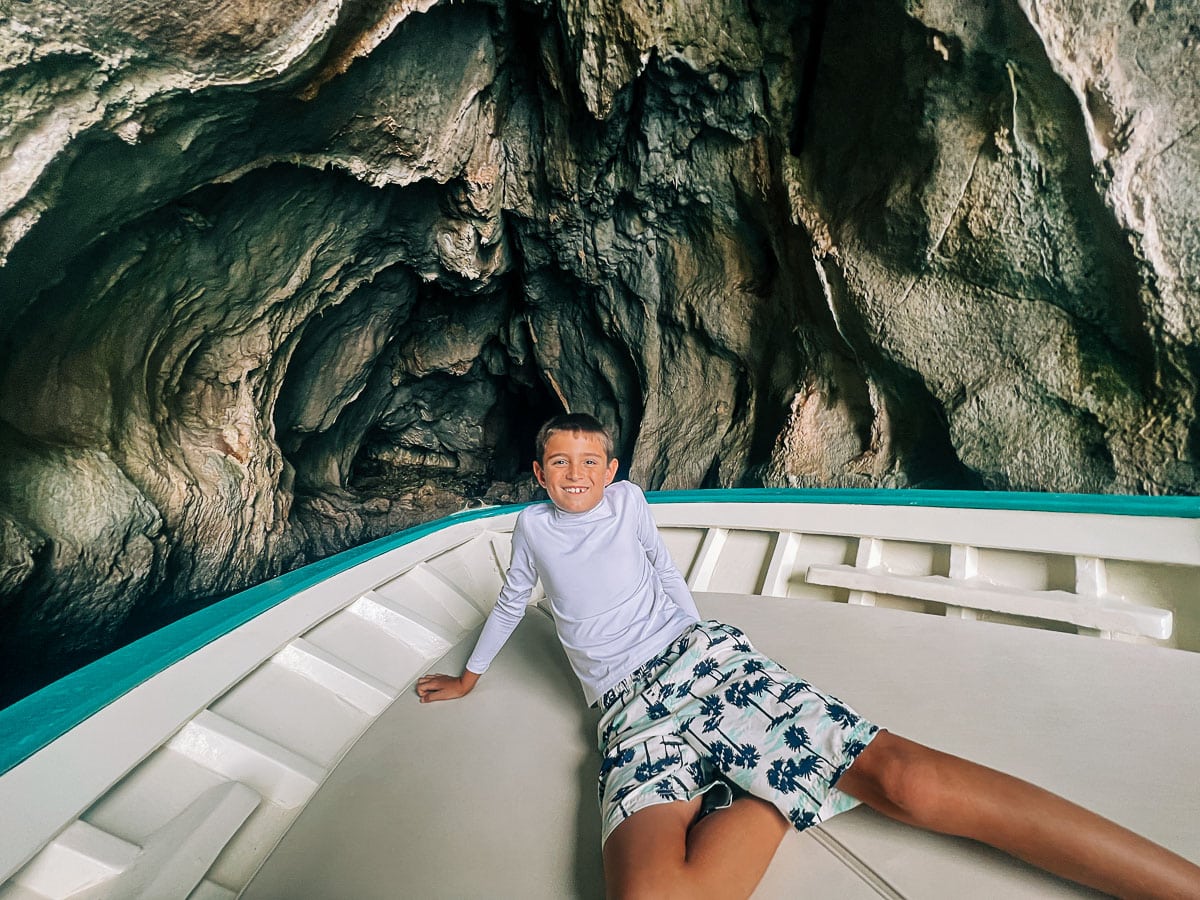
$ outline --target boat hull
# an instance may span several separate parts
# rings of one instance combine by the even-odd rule
[[[1199,656],[1169,646],[1200,647],[1200,616],[1193,584],[1200,569],[1200,508],[1139,497],[1133,513],[1108,500],[1023,497],[1000,509],[989,495],[890,494],[942,504],[883,503],[880,494],[761,491],[650,496],[665,540],[693,590],[751,631],[761,646],[897,731],[1010,769],[1109,813],[1108,781],[1133,776],[1133,784],[1195,782],[1174,752],[1193,759],[1200,742],[1176,711],[1197,708],[1196,695],[1174,696],[1180,680],[1194,685]],[[448,745],[421,734],[442,716],[495,716],[477,697],[453,712],[420,717],[410,687],[420,674],[466,653],[500,586],[517,508],[476,510],[311,566],[175,624],[0,713],[8,760],[0,780],[0,809],[20,811],[0,821],[0,897],[136,896],[152,883],[166,896],[233,897],[246,888],[287,833],[301,834],[305,811],[344,770],[340,766],[385,716],[411,714],[413,748],[382,771],[421,775],[424,753],[446,754]],[[584,822],[593,814],[579,774],[587,748],[582,719],[574,718],[568,761],[572,817],[550,819],[569,847],[563,859],[596,861]],[[1200,851],[1179,836],[1171,815],[1130,814],[1123,801],[1117,819],[1194,858]],[[1103,755],[1124,740],[1099,734],[1146,713],[1156,740],[1135,742],[1131,755]],[[912,666],[954,658],[957,642],[995,634],[976,647],[978,677],[964,680],[965,660],[932,670]],[[578,690],[560,662],[519,689],[536,698],[544,681],[562,694]],[[1027,722],[989,704],[999,696],[1050,698]],[[1009,732],[1025,738],[1060,720],[1068,724],[1041,743],[997,755]],[[1109,666],[1133,687],[1110,702],[1093,683]],[[506,832],[505,803],[487,804],[487,829]],[[890,689],[877,699],[849,678],[858,671]],[[592,878],[574,861],[566,876],[585,893]],[[1055,766],[1030,770],[1026,761],[1048,753]],[[893,649],[914,655],[872,668]],[[1091,779],[1077,790],[1071,780],[1077,769]],[[1068,766],[1059,746],[1081,757]],[[481,753],[495,752],[490,739],[480,738]]]

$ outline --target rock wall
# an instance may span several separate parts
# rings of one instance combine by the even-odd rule
[[[614,425],[627,471],[650,488],[771,484],[1197,493],[1200,435],[1195,414],[1200,275],[1200,27],[1188,3],[1120,0],[879,0],[836,4],[815,0],[492,0],[266,0],[262,2],[9,0],[0,4],[0,647],[20,683],[111,646],[144,626],[307,561],[479,499],[525,499],[532,431],[560,409],[592,410]]]

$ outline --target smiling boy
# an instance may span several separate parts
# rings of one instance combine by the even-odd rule
[[[540,576],[561,643],[589,703],[602,709],[598,732],[602,760],[599,781],[606,886],[611,897],[749,896],[789,827],[803,829],[862,801],[885,815],[916,826],[983,841],[1047,870],[1122,897],[1200,897],[1200,869],[1162,847],[1033,785],[884,731],[755,651],[740,630],[716,621],[702,621],[690,592],[664,546],[641,490],[627,482],[613,483],[617,468],[610,434],[590,415],[565,415],[551,420],[539,431],[534,473],[552,501],[523,509],[514,530],[512,560],[504,586],[461,676],[427,675],[416,686],[422,703],[461,697],[472,689],[521,619]]]
[[[527,601],[540,576],[560,640],[589,704],[700,619],[691,595],[662,542],[640,490],[630,482],[613,483],[617,468],[610,437],[591,416],[563,416],[544,425],[537,442],[539,460],[534,463],[534,474],[552,501],[522,510],[513,534],[512,558],[504,587],[461,677],[429,676],[417,682],[422,701],[450,699],[469,692],[525,613]]]

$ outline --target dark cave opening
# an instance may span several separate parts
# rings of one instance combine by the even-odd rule
[[[562,412],[561,403],[540,379],[532,382],[510,379],[504,383],[503,390],[493,411],[495,432],[503,437],[494,444],[493,471],[497,481],[518,481],[531,475],[535,452],[536,433],[547,419]]]

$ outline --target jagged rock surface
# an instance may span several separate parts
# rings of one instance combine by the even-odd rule
[[[1195,415],[1200,276],[1200,31],[1185,4],[1144,0],[808,3],[742,0],[632,4],[608,0],[161,2],[31,2],[0,4],[0,560],[1,651],[16,666],[104,649],[149,621],[477,498],[527,498],[531,432],[542,418],[565,407],[594,411],[615,425],[630,473],[649,487],[780,484],[1196,493],[1200,434]]]

